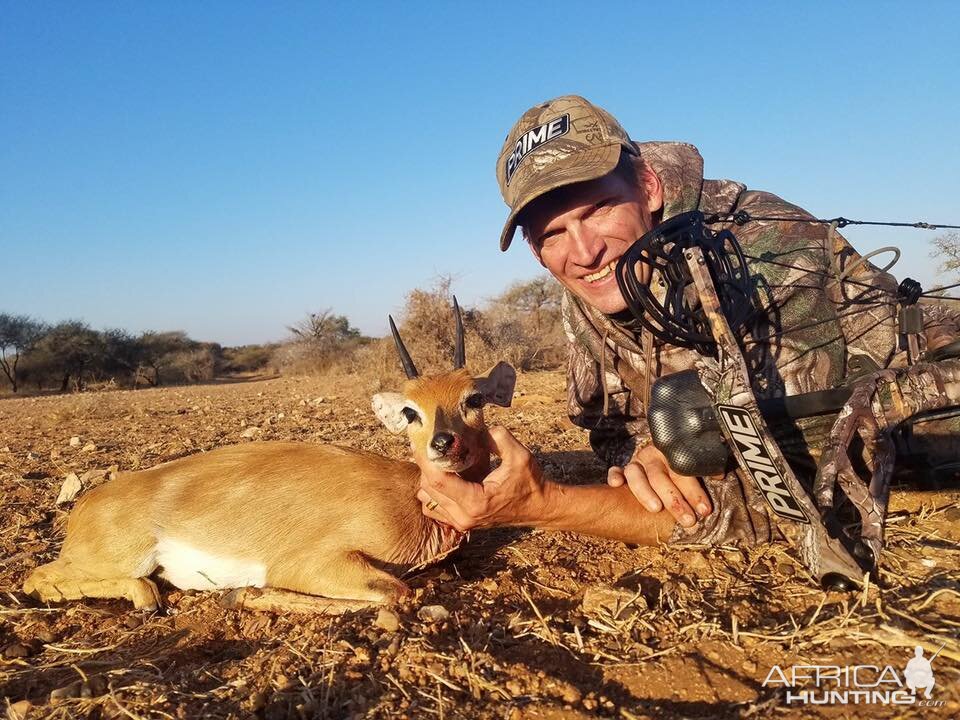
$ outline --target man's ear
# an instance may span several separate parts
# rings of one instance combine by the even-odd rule
[[[505,362],[500,362],[490,370],[486,377],[475,378],[476,387],[484,396],[485,402],[494,404],[504,407],[510,406],[512,400],[516,379],[516,373],[512,366]]]
[[[391,392],[375,394],[372,399],[372,409],[386,428],[391,432],[396,434],[404,431],[409,423],[402,412],[405,402],[404,396],[399,393]]]
[[[647,208],[649,212],[654,213],[663,208],[663,187],[659,177],[648,165],[644,164],[642,175],[642,180],[644,187],[644,191],[647,202]]]

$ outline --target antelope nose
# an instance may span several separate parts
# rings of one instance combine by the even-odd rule
[[[430,444],[433,449],[442,455],[446,453],[454,443],[454,436],[450,433],[442,432],[434,435],[434,436]]]

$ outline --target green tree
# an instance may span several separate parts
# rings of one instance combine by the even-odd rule
[[[140,354],[134,382],[135,386],[141,379],[153,386],[161,385],[161,371],[176,361],[178,353],[194,349],[197,343],[193,341],[182,331],[157,332],[149,331],[142,334],[138,339]]]
[[[75,320],[62,321],[54,326],[41,338],[36,347],[39,352],[48,357],[47,366],[61,377],[60,388],[61,392],[66,392],[69,388],[72,380],[75,389],[82,390],[89,376],[102,367],[106,349],[103,336],[81,321]]]
[[[558,315],[562,293],[562,288],[553,278],[547,275],[543,275],[528,281],[518,281],[509,286],[494,302],[517,313],[524,314],[530,318],[534,330],[538,335],[542,333],[545,324],[554,322]]]
[[[296,337],[297,341],[308,343],[321,353],[335,348],[349,341],[360,339],[361,335],[359,330],[351,326],[347,317],[343,315],[335,315],[329,308],[316,313],[312,313],[292,326],[288,326],[288,330]]]
[[[951,232],[934,238],[931,242],[933,247],[929,256],[941,260],[938,269],[941,273],[951,273],[956,275],[960,275],[960,232]]]
[[[124,374],[129,378],[133,378],[143,360],[144,350],[139,338],[135,337],[123,329],[107,329],[102,332],[102,336],[105,350],[104,355],[103,371],[108,375],[113,376]]]
[[[18,392],[18,366],[23,356],[31,352],[45,332],[44,325],[24,315],[12,315],[0,312],[0,367],[10,384],[14,393]]]

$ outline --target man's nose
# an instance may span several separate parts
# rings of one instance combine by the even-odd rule
[[[598,232],[587,224],[575,222],[568,228],[568,236],[571,242],[568,253],[568,258],[575,263],[583,267],[592,267],[599,261],[604,251],[605,247],[602,237]]]

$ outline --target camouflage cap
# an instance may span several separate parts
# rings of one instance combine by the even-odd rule
[[[619,160],[621,148],[636,156],[638,151],[620,124],[608,113],[580,96],[566,95],[540,104],[525,112],[507,135],[498,159],[496,171],[501,194],[511,210],[500,238],[501,251],[508,249],[516,229],[517,216],[526,205],[541,195],[562,186],[598,178],[613,170]]]

